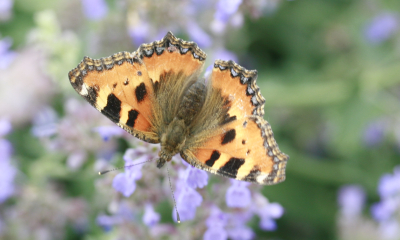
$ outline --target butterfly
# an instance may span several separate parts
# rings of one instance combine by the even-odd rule
[[[212,173],[235,179],[269,185],[285,181],[285,170],[288,156],[280,151],[273,134],[270,124],[263,118],[265,100],[256,84],[257,70],[248,70],[232,61],[215,60],[210,77],[204,78],[201,74],[207,56],[194,42],[184,41],[176,37],[169,31],[162,40],[142,45],[134,52],[120,52],[106,58],[94,59],[86,57],[68,74],[71,85],[79,94],[105,116],[132,135],[146,142],[162,144],[156,165],[159,169],[178,152],[183,159],[193,166]]]

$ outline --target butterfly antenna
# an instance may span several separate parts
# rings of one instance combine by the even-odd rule
[[[154,159],[149,159],[149,160],[138,163],[137,163],[130,165],[121,167],[115,168],[108,170],[99,172],[99,175],[103,175],[109,172],[121,169],[128,168],[129,168],[136,165],[144,164],[144,163],[152,161]]]
[[[180,218],[177,208],[175,199],[173,189],[172,187],[170,178],[168,164],[167,167],[167,173],[169,181],[169,183],[172,194],[173,199],[176,212],[177,218],[177,222],[180,223]]]

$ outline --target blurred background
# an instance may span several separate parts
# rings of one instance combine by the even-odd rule
[[[0,0],[0,239],[322,239],[391,239],[400,240],[400,1],[355,0],[295,1],[275,0],[210,0],[162,1],[116,0]],[[179,226],[174,220],[172,198],[165,167],[160,170],[151,162],[128,171],[120,170],[98,177],[98,171],[154,158],[160,148],[156,145],[146,144],[123,132],[81,98],[70,85],[67,74],[86,56],[94,58],[106,57],[120,51],[134,51],[142,44],[160,39],[170,30],[178,37],[195,42],[207,53],[206,68],[216,59],[233,60],[248,69],[257,69],[259,74],[257,82],[265,99],[265,119],[270,122],[280,149],[289,156],[285,182],[272,186],[248,185],[211,175],[184,165],[177,156],[170,165],[171,180],[182,222]]]

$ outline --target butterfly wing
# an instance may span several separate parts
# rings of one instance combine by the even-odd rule
[[[205,61],[206,55],[194,42],[186,41],[175,37],[172,32],[168,32],[162,40],[153,42],[148,44],[142,44],[137,51],[140,55],[141,58],[147,67],[148,73],[154,84],[156,84],[160,81],[160,77],[167,73],[172,72],[176,74],[181,73],[186,76],[192,75],[201,71]]]
[[[231,61],[227,62],[219,60],[215,62],[211,78],[209,94],[200,115],[208,118],[199,120],[205,124],[193,129],[193,137],[188,144],[188,148],[181,153],[182,157],[192,165],[210,172],[237,179],[269,185],[279,183],[285,179],[285,169],[288,156],[280,151],[274,137],[269,123],[262,118],[264,113],[263,106],[265,101],[260,92],[256,82],[257,72],[247,70]]]
[[[181,99],[187,89],[193,82],[198,80],[206,58],[206,54],[193,42],[184,41],[175,37],[170,31],[162,40],[153,42],[149,44],[143,44],[138,48],[137,52],[140,58],[147,67],[147,71],[153,85],[154,94],[156,103],[153,104],[154,126],[160,136],[165,129],[167,125],[171,122],[176,115]]]
[[[98,110],[119,126],[138,138],[151,143],[158,143],[159,140],[152,123],[152,113],[151,108],[153,104],[154,100],[152,83],[148,75],[146,67],[142,60],[138,57],[136,53],[120,52],[106,58],[96,59],[85,57],[77,67],[69,72],[70,83],[77,92]]]

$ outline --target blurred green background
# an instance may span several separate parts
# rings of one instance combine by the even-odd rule
[[[360,184],[367,192],[367,206],[379,200],[377,189],[379,178],[400,163],[400,37],[399,22],[400,2],[393,0],[382,1],[308,0],[283,1],[265,0],[269,7],[256,17],[252,16],[252,9],[245,8],[253,1],[243,1],[242,5],[244,21],[240,27],[226,29],[222,35],[215,34],[205,27],[214,43],[204,49],[209,55],[220,45],[236,55],[239,64],[249,69],[257,69],[259,74],[257,82],[265,99],[265,118],[270,122],[281,150],[290,156],[288,164],[286,181],[280,184],[262,188],[262,192],[270,201],[279,202],[285,209],[285,214],[277,221],[278,229],[267,234],[257,229],[258,239],[339,239],[337,220],[338,211],[337,194],[339,187],[348,184]],[[14,148],[13,160],[21,173],[15,184],[40,186],[46,188],[53,184],[62,187],[69,197],[80,196],[91,205],[96,190],[94,183],[93,166],[96,158],[94,153],[89,154],[90,159],[78,171],[70,171],[65,167],[67,155],[49,151],[31,133],[33,113],[46,104],[54,108],[60,116],[65,116],[64,102],[67,96],[79,99],[68,84],[67,73],[79,63],[83,56],[100,57],[108,56],[118,51],[134,51],[138,46],[129,36],[126,30],[130,24],[129,13],[143,7],[151,8],[159,4],[161,8],[149,9],[147,20],[155,29],[164,29],[175,24],[180,38],[191,40],[190,34],[186,33],[182,22],[170,22],[163,26],[164,18],[153,14],[161,11],[166,6],[174,6],[178,1],[163,2],[145,1],[106,1],[109,8],[108,15],[101,21],[85,20],[80,1],[39,1],[15,0],[11,17],[0,22],[0,38],[9,37],[13,40],[11,50],[21,54],[39,49],[43,63],[37,65],[35,58],[30,58],[23,64],[32,64],[43,72],[43,78],[48,78],[48,90],[37,90],[28,98],[36,102],[32,106],[20,104],[14,107],[29,109],[27,114],[14,112],[5,107],[0,107],[0,114],[12,121],[14,131],[7,136]],[[17,91],[22,88],[34,88],[35,77],[28,82],[14,74],[2,75],[0,105],[10,105],[10,99],[5,98],[7,91],[13,91],[14,98],[26,98]],[[99,239],[103,229],[95,226],[94,220],[99,209],[92,209],[88,212],[92,231],[88,235],[77,233],[67,225],[59,228],[67,233],[60,239]],[[397,17],[397,26],[385,30],[385,22],[376,31],[376,36],[369,32],[380,16],[387,14]],[[19,205],[17,196],[0,205],[0,213],[5,214],[8,207]],[[194,20],[203,23],[213,16],[213,11],[205,9],[205,14]],[[119,140],[117,149],[123,151],[127,143]],[[24,87],[8,87],[21,81]],[[152,41],[158,39],[153,32],[148,37]],[[367,207],[364,214],[368,218],[370,214]],[[112,188],[109,184],[102,188]]]

